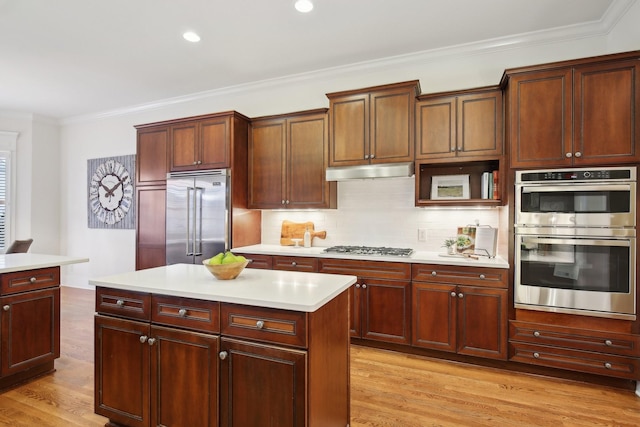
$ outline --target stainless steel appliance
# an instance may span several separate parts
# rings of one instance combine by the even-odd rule
[[[515,307],[528,309],[627,319],[636,319],[636,167],[610,167],[612,168],[516,171],[515,198]]]
[[[358,246],[335,246],[324,249],[324,253],[335,253],[353,255],[391,256],[408,257],[413,253],[413,249],[407,248],[378,247]]]
[[[192,173],[172,173],[168,175],[167,183],[166,214],[166,264],[185,263],[199,263],[205,259],[231,247],[229,226],[230,171],[226,169]]]

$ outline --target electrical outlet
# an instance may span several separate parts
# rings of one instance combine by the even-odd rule
[[[418,241],[425,242],[426,242],[427,238],[427,229],[425,228],[419,228],[418,231]]]

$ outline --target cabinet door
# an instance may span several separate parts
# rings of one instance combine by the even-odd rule
[[[424,100],[417,103],[416,108],[416,148],[416,159],[425,159],[454,157],[456,148],[456,97],[444,97],[434,99]]]
[[[157,184],[165,184],[168,163],[167,158],[168,151],[169,131],[168,127],[142,129],[138,131],[137,136],[136,183],[138,185]]]
[[[557,70],[532,73],[512,76],[508,82],[510,158],[512,168],[545,167],[563,167],[572,166],[572,68],[566,68]]]
[[[259,209],[280,208],[285,207],[285,171],[284,167],[286,135],[285,120],[275,120],[253,121],[251,128],[251,136],[249,142],[249,208]]]
[[[640,120],[637,115],[640,110],[640,80],[637,76],[640,72],[640,64],[635,60],[579,67],[574,72],[574,165],[596,165],[615,162],[640,162],[640,151],[638,145],[640,130]]]
[[[196,148],[196,144],[198,136],[198,123],[195,121],[171,126],[170,155],[170,171],[192,170],[198,166],[198,161]]]
[[[328,126],[325,113],[312,115],[296,117],[287,120],[286,180],[287,208],[330,208],[330,185],[325,179],[325,173],[328,163]]]
[[[151,426],[195,426],[218,427],[218,364],[219,340],[216,336],[161,327],[151,326],[151,336],[155,341],[151,347],[151,371]]]
[[[370,151],[369,140],[370,127],[369,122],[369,93],[363,93],[330,99],[330,149],[329,166],[347,166],[363,164],[368,164]]]
[[[245,341],[221,338],[220,383],[220,425],[224,427],[263,427],[268,419],[268,425],[283,427],[306,427],[307,352],[253,343]]]
[[[199,124],[198,130],[199,136],[197,147],[198,157],[199,162],[198,168],[204,169],[231,168],[231,117],[225,116],[202,121]]]
[[[451,352],[455,352],[457,344],[456,340],[457,318],[457,297],[456,286],[450,285],[433,284],[414,282],[412,292],[413,316],[413,333],[412,344],[415,346]]]
[[[503,151],[502,91],[497,91],[459,96],[457,100],[457,133],[455,150],[458,157],[485,156],[501,156]]]
[[[415,90],[404,88],[400,89],[372,92],[370,96],[370,140],[369,155],[371,163],[410,162],[414,160],[414,124]]]
[[[362,334],[361,322],[362,316],[362,305],[361,301],[362,297],[361,290],[361,283],[356,283],[349,288],[349,321],[350,337],[361,338]]]
[[[406,344],[410,344],[411,336],[411,285],[409,281],[395,281],[375,279],[364,279],[361,281],[360,298],[362,307],[361,330],[361,338],[379,341]]]
[[[95,412],[108,418],[112,421],[131,427],[146,427],[150,425],[150,352],[147,340],[150,332],[150,326],[145,323],[96,315],[95,320]]]
[[[52,361],[60,356],[60,287],[53,288],[22,293],[0,298],[1,312],[1,371],[2,376],[13,374]]]
[[[458,307],[457,320],[457,334],[458,340],[457,349],[458,353],[462,354],[506,360],[507,356],[508,307],[507,300],[507,290],[460,286],[457,292]]]
[[[137,210],[136,245],[136,270],[162,266],[166,265],[166,244],[165,237],[166,233],[165,214],[166,210],[165,206],[166,190],[166,186],[152,186],[148,187],[136,187]]]

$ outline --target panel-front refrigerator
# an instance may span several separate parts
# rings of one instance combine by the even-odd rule
[[[230,223],[229,219],[230,203],[230,171],[226,169],[199,172],[181,173],[172,173],[168,175],[167,183],[166,214],[166,261],[167,265],[179,263],[198,263],[230,248]]]

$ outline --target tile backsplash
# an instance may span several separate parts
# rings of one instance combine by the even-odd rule
[[[347,181],[338,183],[338,210],[277,210],[263,211],[262,220],[262,244],[280,244],[281,225],[283,220],[298,222],[312,221],[316,231],[326,230],[328,236],[324,240],[317,238],[313,240],[313,246],[356,245],[377,246],[410,247],[417,251],[442,251],[442,243],[446,238],[456,235],[457,227],[477,223],[498,228],[498,254],[506,258],[508,241],[507,229],[508,207],[491,208],[486,207],[470,208],[414,207],[415,179],[411,178],[390,178]],[[427,229],[426,241],[418,241],[418,229]]]

